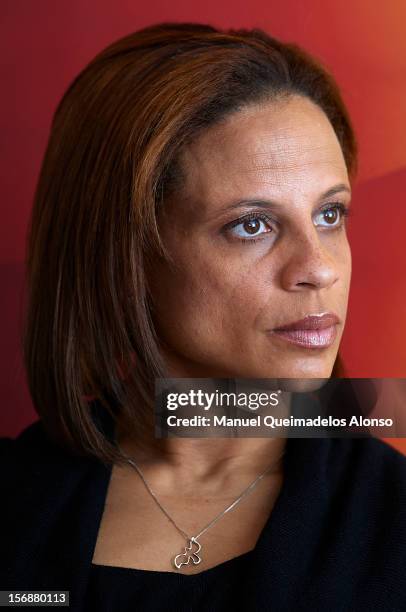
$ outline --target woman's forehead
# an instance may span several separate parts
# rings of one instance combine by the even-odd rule
[[[220,204],[219,199],[224,200],[243,197],[259,197],[274,196],[290,198],[292,191],[308,193],[309,197],[317,197],[338,183],[349,185],[347,170],[340,144],[330,123],[323,111],[306,98],[296,96],[280,102],[271,102],[257,106],[252,106],[229,117],[224,122],[209,129],[185,150],[181,160],[185,178],[183,193],[190,200],[199,200],[201,204]]]

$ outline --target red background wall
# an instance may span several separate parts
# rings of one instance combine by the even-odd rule
[[[354,193],[350,235],[353,251],[353,277],[348,318],[341,351],[350,377],[406,377],[406,277],[404,272],[406,215],[405,190],[406,176],[406,39],[404,32],[406,5],[402,0],[392,0],[383,4],[366,0],[308,0],[302,3],[295,0],[207,1],[197,5],[185,0],[156,0],[143,4],[122,0],[40,0],[2,0],[1,58],[2,110],[0,117],[2,138],[1,155],[2,222],[0,230],[0,281],[2,285],[0,312],[2,346],[0,354],[0,387],[3,404],[0,420],[0,435],[14,435],[36,418],[26,387],[19,343],[25,233],[34,190],[53,112],[58,101],[72,79],[97,52],[115,39],[149,24],[165,21],[200,21],[223,27],[259,27],[280,38],[297,42],[321,59],[336,77],[354,122],[360,146],[360,171]],[[406,454],[406,440],[387,440],[402,449]]]

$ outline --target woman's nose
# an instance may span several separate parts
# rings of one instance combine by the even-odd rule
[[[337,260],[320,237],[316,229],[314,231],[296,238],[292,240],[292,245],[285,264],[282,269],[281,276],[281,282],[284,289],[290,291],[300,291],[308,289],[317,289],[326,288],[334,284],[339,279],[339,269]]]

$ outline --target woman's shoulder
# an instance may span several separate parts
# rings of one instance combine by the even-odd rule
[[[39,419],[29,425],[15,438],[6,437],[0,438],[0,486],[4,503],[0,505],[0,524],[7,525],[18,517],[20,526],[24,524],[35,523],[35,513],[39,523],[43,522],[45,516],[51,519],[52,514],[58,513],[67,504],[79,505],[88,501],[87,493],[90,489],[103,491],[108,478],[109,472],[105,465],[95,458],[74,454],[58,444],[48,432],[43,422]]]
[[[59,455],[63,454],[62,448],[55,443],[47,432],[45,426],[40,418],[25,427],[16,437],[0,437],[0,452],[1,464],[3,466],[9,462],[19,458],[25,458],[29,456],[33,459],[40,459],[50,455],[50,454]]]
[[[0,557],[0,575],[3,581],[17,588],[33,588],[43,584],[44,576],[52,580],[66,581],[58,574],[69,570],[62,564],[50,565],[49,560],[60,558],[81,560],[81,554],[90,554],[90,550],[96,536],[94,532],[102,510],[108,484],[109,472],[102,463],[94,458],[83,457],[69,452],[56,443],[48,433],[42,421],[38,420],[29,425],[15,438],[6,437],[0,438],[0,486],[3,501],[0,505],[0,538],[2,549]]]
[[[372,537],[373,531],[385,530],[387,541],[391,541],[395,548],[397,539],[406,537],[406,457],[400,452],[384,440],[372,437],[345,439],[331,439],[331,450],[326,468],[326,480],[334,515],[345,523],[350,521],[356,529],[364,529],[369,525],[370,531],[368,537]]]
[[[363,481],[367,484],[384,477],[386,481],[392,481],[400,486],[406,486],[406,456],[385,440],[369,436],[358,438],[332,438],[328,468],[332,476],[340,477],[347,472],[351,472],[354,477],[362,474],[369,477]]]
[[[27,426],[15,437],[0,437],[0,456],[3,458],[14,452],[18,449],[20,449],[25,452],[31,447],[43,447],[43,443],[49,441],[49,439],[45,432],[45,429],[43,423],[40,419],[38,419]]]
[[[56,477],[61,482],[68,482],[73,479],[77,480],[80,475],[88,471],[89,467],[95,463],[95,459],[79,456],[69,452],[55,441],[48,432],[41,419],[37,420],[25,427],[15,438],[7,437],[0,437],[0,485],[5,492],[9,486],[14,496],[18,487],[27,488],[27,495],[36,482],[47,483]]]
[[[361,500],[376,499],[384,500],[385,504],[398,503],[401,499],[406,503],[406,456],[382,439],[371,437],[363,438],[349,438],[345,439],[335,438],[330,440],[331,445],[326,468],[327,479],[332,483],[332,488],[350,491]]]
[[[380,523],[382,516],[382,508],[404,519],[404,531],[406,536],[406,456],[382,439],[368,436],[356,438],[342,437],[297,440],[297,445],[293,439],[290,468],[294,488],[304,480],[305,491],[309,483],[316,482],[322,496],[335,514],[342,514],[343,518],[353,509],[354,521],[356,516],[363,517],[367,514],[370,519]]]

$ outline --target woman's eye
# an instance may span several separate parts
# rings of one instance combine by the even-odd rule
[[[240,239],[248,240],[259,236],[265,233],[268,233],[272,231],[272,229],[266,220],[259,217],[254,217],[241,220],[228,229],[231,235]]]
[[[324,209],[316,216],[315,221],[315,225],[319,226],[328,227],[334,227],[339,226],[342,222],[347,213],[346,208],[341,204],[337,204]]]

